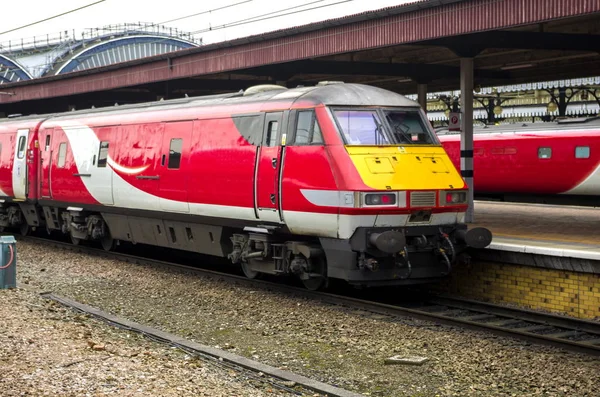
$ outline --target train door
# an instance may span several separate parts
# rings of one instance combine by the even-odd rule
[[[74,156],[78,169],[78,173],[73,176],[81,178],[89,191],[93,191],[94,198],[103,205],[114,205],[113,188],[113,178],[114,170],[108,165],[109,151],[115,153],[116,138],[120,127],[116,125],[114,126],[105,126],[96,128],[96,137],[99,139],[90,139],[83,144],[80,143],[74,151]]]
[[[279,182],[281,155],[281,148],[279,136],[283,127],[283,112],[266,113],[265,119],[262,142],[258,150],[256,166],[255,190],[256,208],[259,219],[267,221],[280,222],[279,207]]]
[[[23,200],[26,199],[27,193],[27,177],[28,173],[27,160],[27,150],[29,131],[28,129],[17,130],[16,149],[12,177],[14,196],[14,198]]]
[[[43,144],[41,156],[41,168],[42,172],[41,191],[40,195],[42,199],[47,199],[52,198],[50,178],[52,162],[52,153],[53,153],[51,144],[52,134],[52,130],[47,128],[42,135],[42,140]]]
[[[160,180],[159,185],[159,205],[162,210],[178,212],[189,212],[188,194],[187,190],[189,170],[186,166],[188,164],[191,135],[193,125],[192,121],[166,122],[164,128],[162,148]]]

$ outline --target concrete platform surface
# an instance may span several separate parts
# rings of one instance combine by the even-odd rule
[[[534,204],[491,202],[475,201],[475,221],[471,226],[481,226],[489,228],[493,234],[493,242],[488,248],[498,250],[562,257],[568,257],[592,260],[600,260],[600,208]]]

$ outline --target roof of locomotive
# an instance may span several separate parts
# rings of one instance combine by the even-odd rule
[[[134,112],[157,111],[187,108],[223,105],[223,106],[255,103],[260,104],[259,108],[266,108],[271,103],[276,104],[280,110],[282,105],[289,108],[297,101],[307,102],[315,105],[360,106],[420,107],[418,103],[401,95],[381,88],[359,84],[336,83],[306,87],[300,87],[288,89],[284,87],[279,88],[275,87],[265,91],[244,95],[244,91],[233,93],[165,100],[136,104],[132,104],[92,109],[87,109],[43,115],[19,117],[5,120],[17,121],[33,118],[70,119],[85,116],[98,116],[126,114]]]
[[[377,87],[361,84],[351,84],[340,83],[321,86],[311,87],[311,89],[299,97],[299,99],[310,101],[316,104],[347,106],[379,106],[402,107],[420,107],[418,103],[402,95]]]

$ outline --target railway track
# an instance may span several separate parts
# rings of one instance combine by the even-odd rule
[[[17,236],[17,238],[65,249],[138,264],[174,268],[192,273],[254,285],[261,285],[272,290],[294,294],[340,307],[345,310],[353,311],[357,314],[382,320],[396,321],[400,318],[412,317],[437,323],[488,332],[507,337],[511,337],[537,344],[544,344],[590,355],[600,355],[600,322],[582,320],[550,314],[443,296],[425,296],[420,299],[404,299],[393,296],[380,296],[372,291],[363,295],[368,295],[367,299],[354,297],[348,292],[340,294],[309,291],[300,287],[263,280],[249,279],[241,275],[191,266],[175,262],[159,260],[118,252],[108,252],[101,249],[83,245],[75,245],[50,239],[30,236],[25,237]]]

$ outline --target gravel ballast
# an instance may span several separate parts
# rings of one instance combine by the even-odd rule
[[[260,382],[241,379],[236,371],[218,368],[180,350],[150,341],[138,334],[118,329],[75,312],[51,301],[42,299],[39,295],[27,289],[0,290],[0,395],[4,397],[15,396],[199,396],[259,396],[292,395],[271,390]]]
[[[35,243],[19,241],[18,246],[18,283],[39,292],[50,291],[140,323],[157,328],[206,345],[216,346],[261,362],[366,395],[383,396],[595,396],[600,387],[600,359],[463,329],[438,326],[432,323],[407,318],[400,321],[376,320],[321,303],[260,288],[231,283],[172,270],[137,265],[70,252]],[[205,395],[275,395],[267,391],[238,383],[233,375],[228,379],[205,369],[205,377],[193,384],[200,388],[211,384],[211,379],[220,379],[216,385],[235,388]],[[185,377],[198,378],[194,371],[186,367],[185,355],[161,345],[153,345],[158,355],[172,355],[164,360],[189,372],[170,383],[189,386]],[[34,333],[49,327],[32,319],[49,315],[46,308],[23,308],[23,327]],[[0,334],[0,361],[3,367],[16,368],[23,361],[15,359],[7,339]],[[62,371],[76,383],[86,378],[77,365],[83,366],[88,373],[99,370],[103,364],[85,361]],[[426,358],[422,365],[386,365],[385,360],[393,356]],[[120,334],[125,332],[90,321],[89,329],[126,341]],[[160,361],[153,361],[139,371],[162,374]],[[0,310],[11,312],[13,303],[2,300]],[[19,291],[0,295],[14,298],[29,292]],[[18,383],[22,374],[16,369],[9,369]],[[62,326],[83,328],[66,321],[58,322]],[[161,393],[145,392],[138,395],[170,395]],[[44,307],[48,303],[31,303]],[[32,295],[29,299],[40,300]]]

